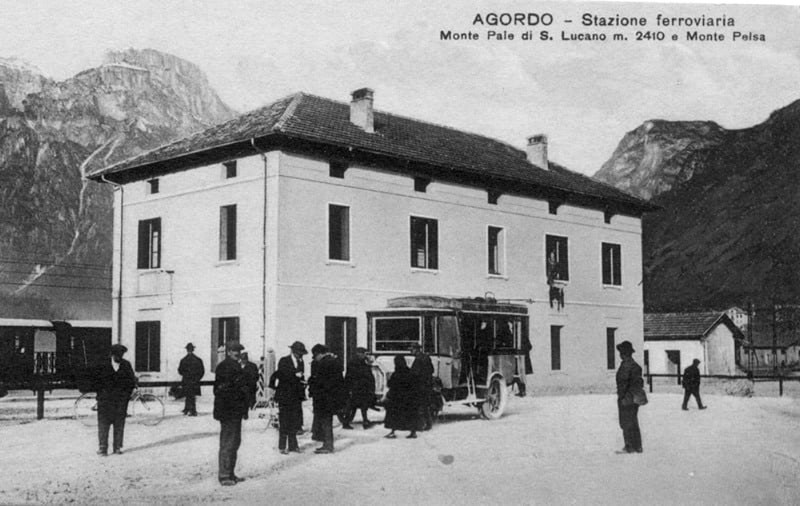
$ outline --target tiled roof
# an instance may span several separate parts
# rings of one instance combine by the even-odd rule
[[[503,142],[482,136],[391,114],[374,111],[375,133],[367,133],[349,121],[350,105],[304,93],[297,93],[267,106],[201,132],[92,173],[89,177],[98,178],[189,155],[196,156],[200,153],[235,144],[272,136],[350,148],[366,153],[430,165],[470,176],[557,190],[570,194],[620,203],[643,211],[655,209],[650,204],[615,188],[551,163],[548,171],[527,162],[526,153]]]
[[[734,337],[742,337],[739,332],[724,313],[716,312],[698,312],[694,313],[644,313],[644,340],[678,340],[701,339],[719,322],[728,325],[734,333]]]

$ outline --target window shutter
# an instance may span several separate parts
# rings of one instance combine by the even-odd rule
[[[562,246],[559,256],[559,266],[561,273],[561,279],[565,280],[569,280],[568,252],[568,243],[567,238],[563,238],[562,242]]]
[[[603,284],[609,284],[612,282],[611,269],[611,249],[610,245],[606,243],[602,243],[602,280]]]
[[[135,367],[136,371],[143,371],[147,370],[147,348],[148,350],[147,327],[146,322],[136,322],[135,341]]]
[[[145,269],[149,267],[149,232],[148,230],[147,221],[139,221],[138,228],[138,260],[137,267],[140,269]]]
[[[230,205],[228,211],[227,230],[227,260],[233,260],[237,258],[236,254],[237,234],[237,205]]]
[[[621,245],[615,245],[615,254],[613,260],[613,283],[616,285],[621,286]]]
[[[214,371],[217,365],[218,361],[218,353],[217,351],[220,344],[219,339],[219,324],[220,320],[217,318],[212,318],[211,323],[211,344],[210,348],[211,352],[210,362],[211,366],[210,367],[212,372]]]
[[[429,263],[428,268],[433,269],[438,269],[438,222],[435,220],[428,220],[429,228],[428,232],[429,234],[429,249],[428,253],[429,257]]]
[[[160,352],[161,348],[160,333],[160,322],[154,322],[151,324],[150,341],[149,371],[160,371]]]

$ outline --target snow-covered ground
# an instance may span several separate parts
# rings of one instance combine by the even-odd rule
[[[478,419],[470,408],[450,409],[442,421],[416,439],[385,439],[383,426],[351,431],[336,429],[336,453],[329,455],[314,455],[315,444],[306,434],[299,440],[305,453],[283,456],[277,453],[277,432],[257,417],[246,422],[237,473],[247,480],[234,487],[220,487],[216,479],[219,424],[212,419],[210,397],[203,396],[199,418],[180,417],[181,402],[168,402],[168,417],[158,426],[127,425],[124,456],[96,457],[96,430],[67,418],[70,400],[48,402],[48,420],[0,426],[0,503],[153,504],[225,503],[230,504],[359,504],[382,505],[419,504],[694,504],[745,505],[800,504],[800,399],[785,397],[743,397],[707,394],[704,398],[710,409],[680,411],[681,395],[657,390],[640,413],[644,447],[643,454],[615,454],[623,445],[612,394],[511,398],[505,417],[493,422]],[[379,420],[383,413],[370,412]]]

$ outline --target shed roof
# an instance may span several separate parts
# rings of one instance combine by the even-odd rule
[[[726,325],[737,339],[743,339],[741,331],[736,327],[726,314],[718,312],[694,312],[692,313],[645,313],[644,318],[644,337],[645,341],[666,340],[699,340],[707,336],[716,326],[721,324]]]
[[[237,149],[254,153],[253,143],[263,146],[284,145],[302,142],[324,150],[326,146],[343,149],[352,156],[362,154],[425,165],[440,170],[436,173],[443,177],[460,175],[479,181],[488,186],[505,185],[523,192],[533,189],[551,189],[568,195],[614,203],[639,214],[657,207],[627,193],[583,175],[568,170],[553,162],[543,169],[527,161],[526,153],[501,141],[443,126],[378,111],[374,113],[375,133],[369,133],[350,123],[350,105],[301,92],[286,97],[271,104],[195,134],[110,166],[93,171],[88,177],[98,180],[103,176],[111,180],[135,180],[159,170],[174,170],[207,164],[210,156],[233,153]]]

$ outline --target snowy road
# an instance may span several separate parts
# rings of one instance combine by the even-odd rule
[[[282,456],[276,452],[277,433],[261,420],[246,421],[237,473],[248,480],[234,487],[220,487],[215,479],[218,424],[210,417],[210,399],[204,398],[203,415],[195,419],[172,415],[155,428],[131,424],[126,431],[125,455],[97,458],[95,430],[67,419],[0,427],[4,450],[0,456],[0,503],[155,504],[223,503],[232,504],[548,504],[800,504],[800,400],[788,398],[748,398],[706,395],[709,410],[681,412],[679,395],[655,393],[640,414],[645,453],[622,456],[614,452],[622,446],[613,395],[512,398],[506,416],[492,423],[475,418],[472,410],[451,410],[444,421],[416,439],[386,440],[381,425],[368,430],[336,431],[336,454],[313,455],[314,444],[306,435],[300,439],[305,454]],[[174,414],[180,408],[174,403],[168,407]]]

